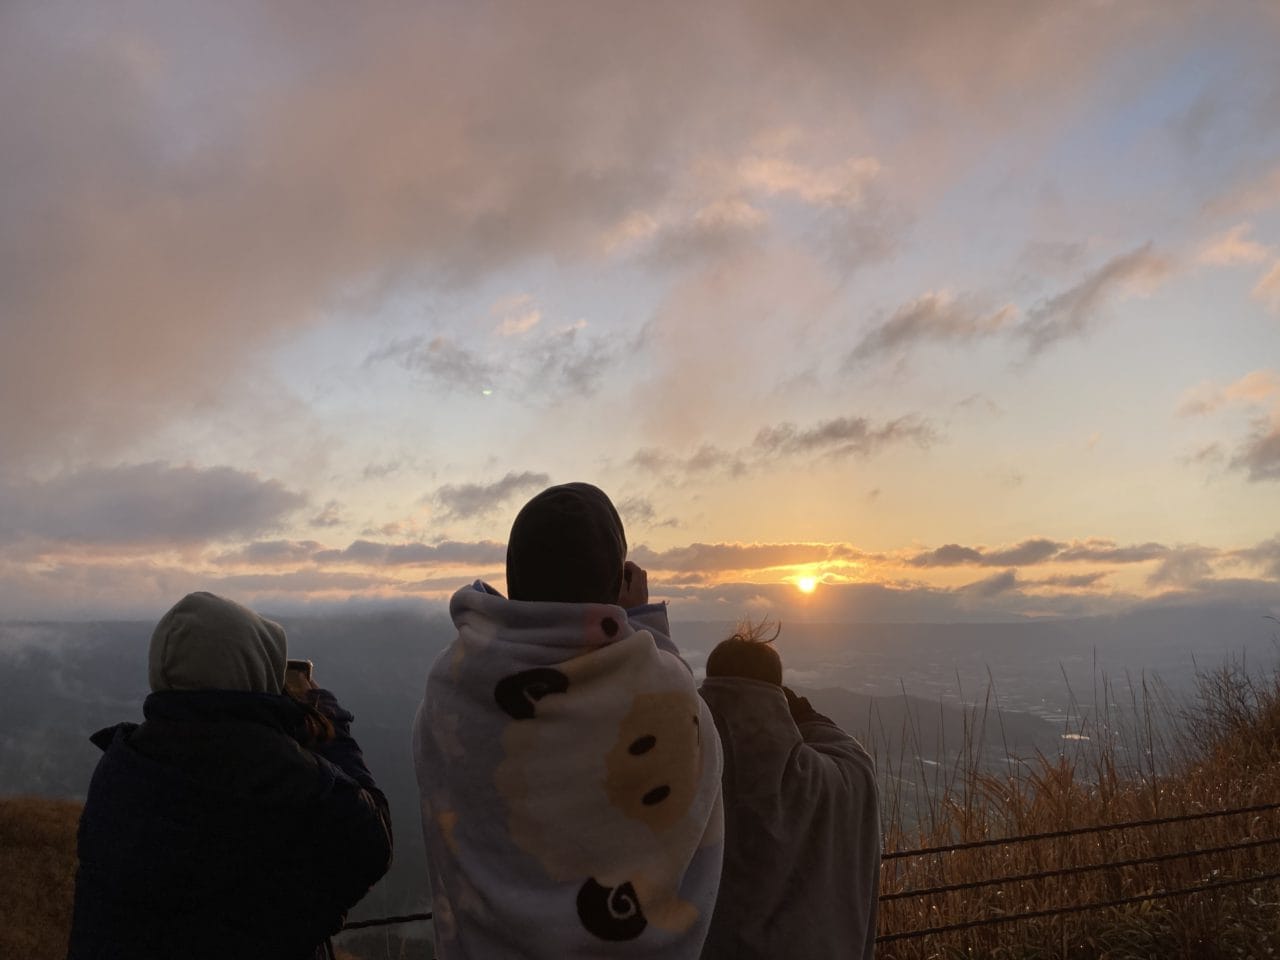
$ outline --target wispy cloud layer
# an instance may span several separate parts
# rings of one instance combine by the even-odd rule
[[[918,342],[948,343],[965,342],[1006,332],[1017,317],[1017,308],[1008,304],[993,310],[985,309],[976,303],[959,300],[945,294],[929,294],[897,309],[890,318],[867,334],[855,347],[849,356],[849,361],[854,362],[909,347]]]
[[[1028,312],[1026,322],[1019,326],[1017,332],[1030,354],[1038,354],[1059,341],[1082,336],[1097,324],[1102,309],[1114,297],[1126,291],[1148,290],[1168,276],[1172,268],[1169,259],[1155,253],[1149,243],[1108,261],[1074,286],[1032,307]]]
[[[1280,481],[1280,374],[1271,369],[1259,369],[1251,372],[1222,387],[1208,380],[1185,393],[1177,411],[1181,416],[1191,417],[1212,414],[1226,408],[1237,408],[1252,413],[1250,430],[1238,444],[1230,462],[1231,469],[1243,471],[1251,482]]]
[[[521,473],[510,472],[500,479],[489,483],[446,484],[437,489],[432,497],[442,508],[446,516],[456,517],[488,515],[519,493],[531,493],[550,484],[548,474],[526,471]]]
[[[845,365],[847,369],[877,357],[902,354],[919,345],[936,344],[956,345],[999,338],[1020,344],[1029,356],[1040,354],[1058,342],[1085,336],[1101,322],[1109,305],[1126,294],[1150,292],[1172,273],[1172,262],[1168,257],[1155,253],[1150,243],[1110,259],[1068,288],[1021,310],[1014,302],[992,307],[989,297],[957,296],[947,293],[931,293],[899,306],[888,318],[868,331],[846,356]]]
[[[938,433],[930,422],[920,416],[911,414],[888,421],[876,422],[864,417],[841,417],[820,421],[804,428],[788,421],[762,427],[750,444],[731,451],[707,443],[688,454],[675,454],[655,448],[643,448],[630,458],[631,463],[646,470],[689,477],[714,473],[736,476],[780,462],[817,458],[869,457],[890,446],[906,444],[926,448],[939,440]]]
[[[256,534],[281,527],[289,514],[305,504],[305,496],[284,487],[281,483],[227,467],[201,468],[155,463],[92,468],[56,476],[46,480],[0,484],[0,543],[24,539],[130,547],[149,545],[169,547]]]

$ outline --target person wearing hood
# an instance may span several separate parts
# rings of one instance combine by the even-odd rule
[[[443,960],[520,958],[699,957],[713,910],[722,860],[721,756],[712,718],[672,640],[665,605],[649,603],[646,571],[629,561],[623,525],[607,495],[587,483],[570,483],[545,489],[521,509],[510,532],[506,569],[509,598],[479,581],[454,593],[449,607],[458,635],[432,665],[414,728],[414,749],[433,902],[437,956]]]
[[[874,953],[881,847],[877,786],[873,762],[860,744],[782,683],[782,660],[759,624],[720,643],[709,656],[701,695],[710,707],[724,750],[725,854],[719,899],[703,955],[704,960],[761,960],[783,956],[797,960],[870,960]]]
[[[388,807],[350,733],[351,716],[330,693],[306,680],[286,680],[287,643],[283,628],[244,607],[208,592],[188,594],[163,616],[152,635],[149,656],[150,694],[143,703],[144,723],[124,723],[99,731],[90,739],[105,752],[93,774],[78,833],[78,866],[68,960],[170,960],[175,957],[298,960],[315,957],[328,936],[340,930],[346,913],[390,867],[392,839]]]

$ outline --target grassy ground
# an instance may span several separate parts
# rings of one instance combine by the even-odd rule
[[[66,957],[76,865],[75,835],[81,808],[78,803],[40,798],[0,798],[0,897],[5,919],[0,925],[0,957],[28,960],[62,960]]]
[[[1280,843],[1185,858],[1179,854],[1280,837],[1280,810],[908,858],[886,864],[881,894],[1149,857],[1168,857],[1158,862],[881,902],[881,934],[1102,901],[1140,898],[1123,906],[883,943],[877,956],[899,960],[964,957],[1134,960],[1153,957],[1228,958],[1280,956],[1280,880],[1253,882],[1248,878],[1280,872]],[[885,850],[907,849],[1280,802],[1280,677],[1251,677],[1243,669],[1228,667],[1202,676],[1196,698],[1177,704],[1157,687],[1129,687],[1120,699],[1104,684],[1098,718],[1080,728],[1063,756],[1037,757],[995,773],[970,751],[947,770],[913,769],[900,761],[897,780],[925,810],[915,827],[904,826],[902,796],[889,792]],[[1211,893],[1146,899],[1151,894],[1237,879],[1250,881]],[[974,726],[999,720],[989,709],[971,713]]]

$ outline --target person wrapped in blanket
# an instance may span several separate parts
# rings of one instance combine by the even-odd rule
[[[761,623],[746,625],[710,653],[701,695],[711,708],[724,750],[725,854],[720,894],[703,955],[708,960],[754,960],[768,958],[869,960],[874,954],[881,847],[877,785],[873,763],[863,746],[782,683],[782,662],[771,642],[780,633]]]
[[[143,703],[144,723],[122,723],[95,733],[91,741],[104,751],[92,778],[78,833],[78,861],[69,960],[169,960],[176,959],[299,960],[319,956],[326,938],[340,929],[346,913],[390,867],[392,836],[387,804],[349,731],[353,718],[328,691],[298,679],[286,693],[287,640],[282,627],[229,600],[202,591],[188,595],[163,616],[152,635],[149,658],[150,694]]]
[[[671,638],[665,605],[649,602],[646,571],[626,559],[627,545],[621,521],[609,497],[591,484],[573,483],[550,487],[526,504],[515,519],[507,546],[507,599],[482,581],[458,590],[449,603],[457,636],[431,666],[413,737],[432,895],[437,956],[444,960],[513,958],[698,957],[712,916],[722,860],[721,756],[712,718]]]

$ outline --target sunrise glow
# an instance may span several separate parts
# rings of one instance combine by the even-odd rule
[[[0,172],[0,344],[0,609],[7,618],[156,617],[186,590],[207,589],[273,611],[347,602],[437,604],[477,578],[505,591],[505,540],[519,506],[549,483],[590,480],[615,499],[632,558],[676,619],[732,619],[746,613],[898,620],[1102,615],[1171,599],[1280,604],[1280,101],[1275,84],[1280,4],[1262,4],[932,3],[917,17],[861,3],[649,5],[635,18],[611,4],[450,4],[331,5],[302,32],[266,4],[127,5],[99,18],[52,0],[4,5],[5,164]]]

